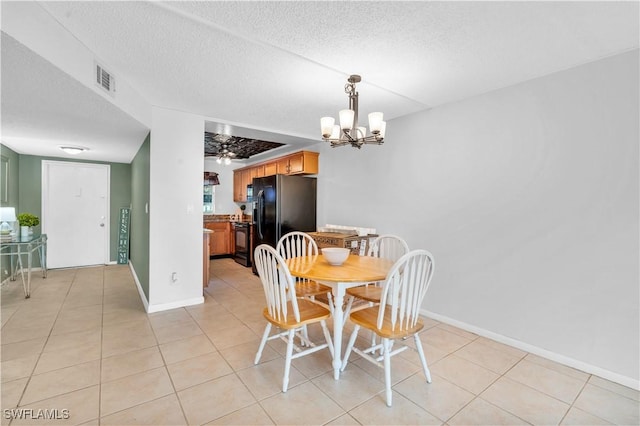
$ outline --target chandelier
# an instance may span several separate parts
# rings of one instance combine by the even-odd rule
[[[358,127],[358,93],[356,90],[356,83],[361,82],[361,76],[357,75],[352,75],[348,78],[348,82],[345,86],[345,92],[349,98],[349,109],[339,111],[339,125],[335,124],[335,119],[332,117],[321,117],[321,125],[322,137],[324,141],[330,142],[332,147],[342,146],[349,144],[353,147],[360,149],[363,144],[377,144],[379,145],[383,143],[386,127],[382,112],[373,112],[368,115],[370,135],[366,135],[366,127]]]
[[[216,162],[219,164],[230,165],[232,159],[236,154],[230,151],[228,147],[229,147],[229,145],[224,143],[220,145],[220,149],[218,152]]]

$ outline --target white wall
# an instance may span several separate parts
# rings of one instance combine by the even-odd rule
[[[218,173],[220,184],[215,186],[215,197],[214,214],[235,214],[241,204],[247,204],[247,210],[244,211],[249,214],[251,207],[248,203],[235,203],[233,200],[233,193],[234,189],[233,185],[234,169],[244,167],[245,164],[232,164],[227,166],[218,164],[215,159],[207,158],[204,161],[204,171]]]
[[[434,280],[424,308],[444,318],[490,334],[504,337],[627,385],[638,388],[640,349],[638,214],[639,210],[638,54],[637,50],[507,88],[388,122],[386,144],[355,149],[321,147],[321,171],[319,175],[319,223],[350,224],[377,228],[379,233],[396,233],[406,238],[411,248],[428,248],[437,259]]]
[[[152,107],[152,125],[150,149],[150,197],[149,312],[190,305],[203,302],[202,281],[202,217],[203,147],[204,119],[200,116]],[[173,282],[172,275],[175,271],[178,281]]]

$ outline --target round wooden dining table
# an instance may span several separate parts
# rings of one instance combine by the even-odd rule
[[[378,281],[383,281],[394,263],[390,260],[374,257],[350,254],[346,261],[341,265],[337,266],[331,265],[320,255],[307,256],[291,258],[286,261],[292,276],[316,281],[331,288],[334,306],[333,313],[333,336],[334,356],[332,364],[334,371],[334,379],[338,380],[342,359],[342,337],[344,321],[343,303],[346,289],[357,286]]]

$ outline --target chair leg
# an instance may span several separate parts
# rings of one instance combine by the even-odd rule
[[[346,323],[349,317],[353,302],[355,299],[355,297],[354,296],[350,296],[345,309],[343,319],[343,327]]]
[[[271,323],[267,322],[264,333],[257,352],[254,362],[254,364],[258,364],[259,361],[265,345],[268,339],[270,333],[271,327]]]
[[[300,344],[301,348],[306,346],[306,342],[309,341],[308,334],[307,326],[305,325],[302,327],[302,331],[300,339]],[[309,300],[314,301],[315,297],[312,295],[307,297]]]
[[[308,334],[307,325],[305,325],[302,327],[302,331],[300,339],[300,344],[302,347],[306,346],[306,341],[309,341]]]
[[[386,401],[386,405],[390,407],[392,406],[391,374],[390,355],[391,347],[391,340],[384,338],[383,337],[382,341],[384,353],[384,369],[385,375]]]
[[[326,325],[326,321],[322,320],[320,323],[322,328],[325,339],[328,345],[329,350],[333,360],[334,356],[334,349],[330,333]]]
[[[348,360],[354,344],[355,343],[360,326],[356,324],[352,333],[349,340],[347,347],[345,351],[345,355],[343,359],[341,367],[341,371],[344,371],[346,367]],[[341,356],[338,354],[336,354],[336,356]]]
[[[329,312],[331,312],[331,316],[333,317],[333,311],[335,308],[333,305],[333,298],[331,297],[331,293],[327,293],[327,303],[329,306]]]
[[[295,333],[295,329],[291,329],[288,334],[287,349],[286,354],[285,367],[283,381],[283,392],[286,392],[288,388],[289,376],[291,362],[294,343]]]
[[[327,295],[328,304],[331,315],[333,318],[334,312],[334,305],[332,297],[332,294],[329,292]]]
[[[424,352],[419,335],[416,333],[414,336],[415,343],[417,350],[419,354],[426,380],[429,383],[433,382],[432,381],[429,369],[428,368]]]

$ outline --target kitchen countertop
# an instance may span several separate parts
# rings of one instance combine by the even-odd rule
[[[233,223],[237,221],[232,221],[230,217],[232,215],[204,215],[203,218],[203,222],[205,223],[218,222],[231,222]],[[247,222],[252,223],[251,216],[245,215],[242,221],[240,222]]]

